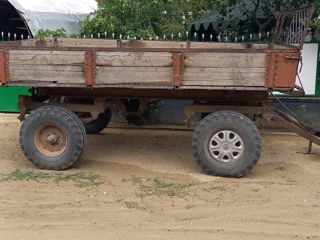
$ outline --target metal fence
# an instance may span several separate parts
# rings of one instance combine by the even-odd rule
[[[166,35],[158,36],[150,36],[145,38],[134,36],[103,32],[105,33],[92,34],[88,36],[87,35],[67,36],[70,38],[98,39],[121,40],[138,40],[161,41],[179,41],[183,42],[186,41],[209,42],[243,43],[254,42],[271,42],[273,32],[252,33],[245,35],[235,36],[232,34],[208,34],[196,32],[191,32],[187,31],[183,33],[171,33]],[[18,36],[16,33],[6,32],[0,30],[0,42],[13,41],[31,39],[29,35],[26,36],[22,34]],[[51,35],[50,37],[55,37]]]
[[[273,37],[273,43],[285,45],[289,45],[299,47],[301,50],[304,40],[307,35],[308,29],[315,9],[314,5],[303,8],[284,12],[279,14],[275,30],[275,33]]]

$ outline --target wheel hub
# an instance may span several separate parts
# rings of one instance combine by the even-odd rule
[[[58,136],[54,134],[52,134],[48,136],[47,141],[49,143],[53,145],[56,145],[58,142]]]
[[[232,131],[228,131],[226,129],[225,131],[221,131],[213,135],[209,143],[209,151],[213,158],[216,160],[220,162],[226,163],[233,162],[239,159],[242,155],[244,151],[244,146],[242,138],[236,133]]]
[[[225,151],[229,151],[230,148],[229,145],[225,144],[227,145],[224,145],[223,150]]]
[[[56,126],[48,124],[47,124],[40,126],[35,133],[34,137],[34,141],[35,145],[39,152],[46,156],[51,157],[56,157],[62,154],[66,150],[67,146],[67,137],[63,130],[60,128]]]

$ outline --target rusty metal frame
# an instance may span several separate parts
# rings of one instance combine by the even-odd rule
[[[185,58],[184,54],[180,53],[173,53],[173,60],[174,78],[174,86],[177,87],[177,88],[182,86],[183,84],[184,76]]]
[[[130,114],[136,115],[138,117],[142,117],[142,116],[145,112],[150,101],[150,99],[139,99],[140,103],[139,107],[138,107],[137,111],[128,111],[126,106],[122,101],[121,99],[114,99],[113,102],[118,108],[124,116],[126,116]]]
[[[96,97],[95,99],[95,103],[91,105],[89,104],[64,104],[60,103],[61,96],[55,95],[57,96],[51,96],[49,101],[48,103],[38,102],[33,101],[31,97],[29,96],[24,96],[20,95],[19,98],[18,103],[18,107],[20,111],[20,116],[17,118],[21,121],[23,121],[27,112],[41,107],[54,105],[55,106],[61,106],[66,108],[73,112],[85,113],[90,112],[92,115],[92,119],[96,119],[100,113],[104,113],[107,108],[109,108],[112,103],[112,101],[111,101],[106,98],[100,97]]]
[[[220,111],[226,111],[226,110],[238,112],[244,114],[261,115],[269,111],[268,108],[262,105],[246,105],[248,106],[240,105],[227,105],[199,104],[191,104],[189,105],[185,105],[184,110],[186,117],[185,123],[190,127],[191,126],[195,126],[196,122],[192,120],[192,116],[196,113],[212,113]]]
[[[9,83],[9,78],[10,80],[9,73],[9,56],[8,51],[0,51],[0,79],[1,85],[5,85]]]
[[[301,8],[282,12],[278,16],[274,35],[273,38],[273,44],[285,45],[293,48],[297,48],[301,50],[303,47],[304,42],[307,35],[308,31],[313,15],[315,8],[315,4]],[[295,42],[288,42],[287,39],[292,37],[289,35],[295,34]],[[283,29],[289,26],[289,31],[290,32],[286,32],[287,29]],[[286,37],[286,41],[283,41],[282,37]],[[304,16],[306,22],[302,22]],[[296,43],[299,46],[295,46]],[[288,18],[289,20],[289,25],[288,24]]]
[[[85,76],[86,84],[87,86],[91,86],[95,84],[96,72],[96,51],[86,51],[85,54]]]
[[[320,146],[320,142],[319,131],[301,122],[290,117],[286,114],[277,109],[269,107],[269,113],[263,115],[263,118],[268,121],[272,121],[295,133],[304,138]]]
[[[291,52],[275,53],[269,52],[267,55],[267,65],[266,78],[265,87],[269,89],[279,88],[284,88],[291,89],[290,91],[295,88],[296,77],[298,70],[299,63],[302,59],[300,50],[296,50],[295,52]]]

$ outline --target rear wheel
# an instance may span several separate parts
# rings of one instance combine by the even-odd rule
[[[229,177],[242,177],[257,164],[261,154],[261,137],[259,131],[253,122],[248,118],[240,113],[228,111],[223,111],[208,115],[208,116],[203,119],[195,130],[193,138],[193,152],[196,160],[206,173],[216,176]]]
[[[51,106],[49,107],[42,107],[32,112],[25,120],[22,125],[20,132],[20,144],[24,153],[29,160],[40,169],[55,170],[64,170],[72,166],[83,154],[86,144],[86,137],[85,130],[83,125],[76,115],[64,107]]]

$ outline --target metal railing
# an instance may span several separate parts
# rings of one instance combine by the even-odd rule
[[[290,45],[290,46],[302,48],[305,38],[307,35],[309,26],[315,9],[314,5],[294,10],[286,11],[279,14],[273,38],[273,43],[283,45]]]
[[[108,34],[107,32],[95,34],[87,35],[68,36],[68,38],[98,39],[121,40],[129,40],[162,41],[179,41],[184,42],[184,41],[207,42],[244,43],[255,42],[263,42],[270,43],[272,39],[272,32],[256,33],[252,33],[245,35],[235,36],[232,34],[211,34],[195,32],[188,32],[183,33],[171,33],[166,35],[149,37],[143,38],[135,36],[126,36],[122,34],[118,34],[112,33]],[[5,32],[0,30],[0,42],[4,42],[22,40],[31,39],[32,37],[21,34],[19,37],[16,33]],[[52,35],[47,37],[53,37]]]

